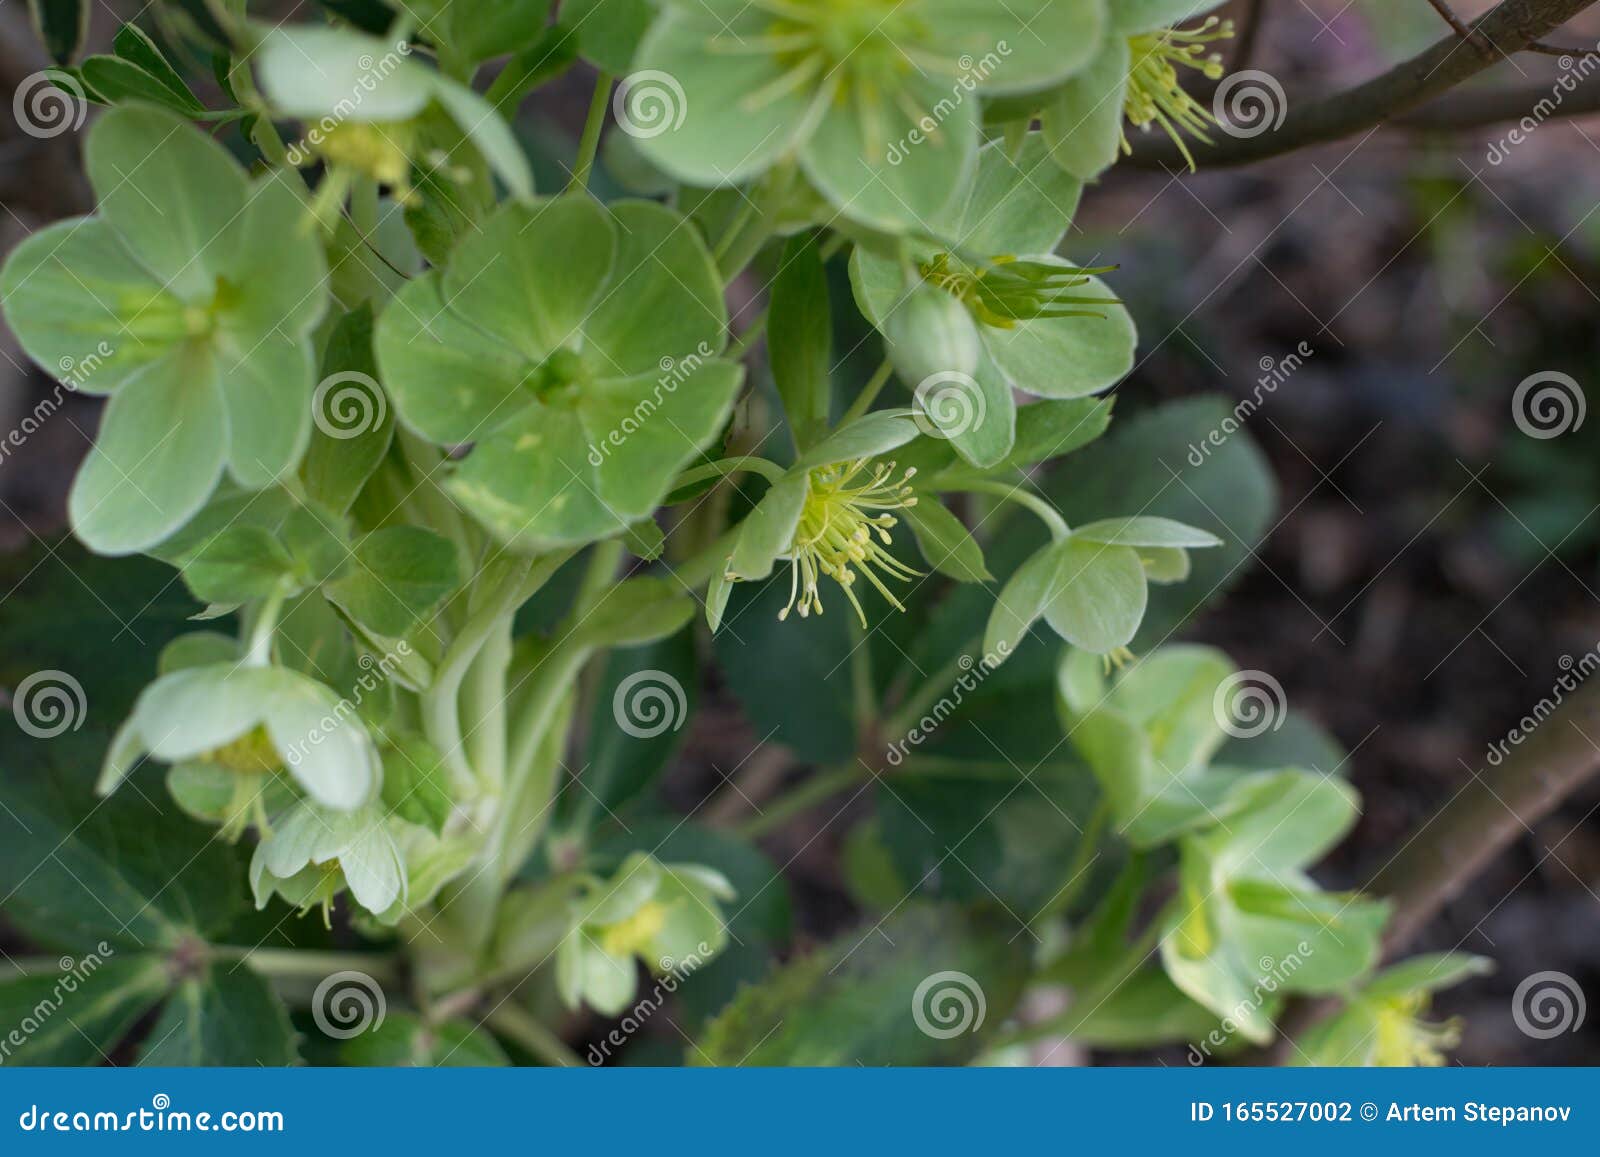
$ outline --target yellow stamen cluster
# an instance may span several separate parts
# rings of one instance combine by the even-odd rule
[[[898,610],[906,609],[882,582],[884,577],[903,583],[921,574],[893,557],[885,548],[893,543],[889,531],[898,521],[889,511],[911,508],[917,501],[908,483],[916,471],[909,468],[898,482],[893,479],[895,466],[893,462],[873,464],[866,458],[814,471],[791,551],[791,598],[778,617],[785,620],[798,603],[800,617],[823,612],[818,583],[823,575],[836,581],[865,627],[865,614],[852,588],[858,572]]]
[[[397,201],[408,205],[415,196],[410,186],[412,131],[408,124],[401,122],[381,124],[364,122],[342,121],[308,139],[300,149],[318,154],[331,164],[343,166],[370,177],[379,184],[390,188]]]
[[[1387,1067],[1439,1067],[1447,1062],[1443,1051],[1459,1045],[1461,1029],[1459,1020],[1431,1022],[1420,1019],[1430,1002],[1426,993],[1415,994],[1383,1000],[1377,1011],[1376,1041],[1373,1058],[1376,1065]]]
[[[276,771],[283,765],[283,760],[264,728],[259,725],[228,743],[207,753],[205,757],[206,761],[240,774]]]
[[[977,320],[992,327],[1008,329],[1023,321],[1068,317],[1105,317],[1103,310],[1079,307],[1117,305],[1117,299],[1076,294],[1071,291],[1086,284],[1091,276],[1108,272],[1114,267],[1082,268],[1001,255],[991,258],[985,266],[974,266],[949,253],[940,253],[922,263],[918,270],[926,282],[964,302]]]
[[[1127,121],[1143,130],[1157,124],[1173,140],[1193,172],[1196,163],[1182,135],[1186,132],[1207,144],[1212,143],[1206,132],[1217,123],[1212,112],[1182,89],[1179,68],[1194,69],[1210,80],[1221,79],[1224,69],[1220,54],[1208,51],[1208,45],[1235,35],[1232,21],[1211,17],[1198,27],[1186,30],[1170,29],[1129,38],[1132,60],[1124,102],[1124,111]],[[1125,132],[1121,143],[1125,154],[1132,151]]]
[[[662,930],[666,922],[667,910],[660,901],[651,900],[640,906],[636,911],[617,923],[606,927],[600,934],[600,944],[605,951],[615,956],[630,956],[642,951]]]

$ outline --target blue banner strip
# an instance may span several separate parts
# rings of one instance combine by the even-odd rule
[[[974,1153],[1044,1146],[1063,1153],[1101,1144],[1139,1153],[1158,1145],[1294,1144],[1294,1153],[1418,1153],[1418,1145],[1448,1145],[1450,1153],[1505,1152],[1510,1146],[1592,1144],[1600,1137],[1599,1069],[1317,1070],[1313,1069],[1114,1069],[833,1070],[281,1069],[231,1070],[125,1069],[0,1069],[0,1154],[82,1149],[173,1152],[191,1147],[309,1153],[373,1152],[386,1144],[407,1155],[438,1146],[453,1154],[513,1143],[518,1151],[691,1152],[697,1157],[849,1152]]]

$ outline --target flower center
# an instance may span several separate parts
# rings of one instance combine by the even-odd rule
[[[797,605],[801,617],[823,612],[819,588],[822,575],[837,582],[865,627],[865,614],[852,588],[859,572],[899,611],[905,608],[881,580],[886,577],[903,583],[921,574],[897,560],[885,548],[893,543],[889,531],[898,521],[889,511],[911,508],[918,501],[907,484],[916,471],[909,468],[898,482],[892,479],[895,467],[893,462],[873,464],[866,458],[814,471],[791,551],[791,598],[778,617],[783,621]]]
[[[1157,124],[1173,140],[1193,172],[1196,164],[1182,136],[1186,132],[1209,145],[1208,129],[1217,123],[1211,112],[1182,89],[1179,68],[1194,69],[1210,80],[1218,80],[1223,74],[1221,55],[1207,50],[1209,45],[1235,35],[1232,21],[1211,16],[1199,27],[1186,30],[1170,29],[1129,38],[1132,59],[1123,110],[1128,121],[1143,130]],[[1121,145],[1125,154],[1132,151],[1124,131]]]
[[[205,760],[233,772],[242,774],[275,771],[282,766],[283,760],[263,726],[259,725],[228,743],[207,753]]]
[[[993,256],[986,266],[975,266],[949,253],[941,253],[921,264],[919,270],[924,281],[962,301],[978,321],[992,327],[1010,329],[1021,321],[1080,316],[1104,318],[1104,311],[1077,307],[1119,304],[1116,298],[1074,295],[1072,290],[1087,283],[1090,276],[1110,272],[1114,267],[1082,268],[1028,260],[1008,255]]]
[[[607,926],[600,935],[601,946],[609,953],[616,956],[630,956],[641,952],[659,933],[665,925],[667,912],[665,906],[658,901],[652,900],[646,902],[632,914],[615,924]]]
[[[1460,1025],[1457,1021],[1431,1022],[1420,1019],[1420,1014],[1425,1011],[1428,1001],[1427,994],[1417,993],[1382,1001],[1376,1013],[1376,1039],[1374,1058],[1376,1065],[1390,1067],[1438,1067],[1445,1063],[1444,1050],[1455,1047],[1460,1042]]]

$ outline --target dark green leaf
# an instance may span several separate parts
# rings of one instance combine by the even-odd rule
[[[183,981],[149,1034],[138,1062],[142,1066],[193,1066],[280,1067],[298,1062],[297,1037],[282,1003],[265,981],[243,964],[217,962],[200,976]]]
[[[159,959],[145,954],[109,959],[93,951],[79,959],[63,958],[61,971],[0,982],[0,1021],[23,1040],[18,1045],[12,1036],[0,1040],[5,1064],[40,1066],[98,1065],[103,1062],[133,1025],[160,1001],[168,986],[167,970]]]
[[[210,540],[183,569],[183,580],[195,597],[204,602],[222,604],[239,603],[264,597],[272,592],[293,569],[294,561],[274,533],[256,526],[242,525],[227,528]]]
[[[377,370],[372,351],[373,318],[370,303],[365,303],[340,319],[331,332],[323,359],[321,383],[312,403],[319,407],[311,441],[299,473],[310,496],[336,512],[345,513],[385,456],[393,436],[394,416],[377,380]]]
[[[458,1019],[432,1026],[413,1013],[389,1012],[382,1024],[346,1041],[340,1049],[340,1058],[345,1064],[355,1066],[416,1067],[491,1067],[508,1065],[509,1060],[494,1038],[467,1020]]]
[[[440,833],[452,810],[453,803],[443,759],[438,750],[420,736],[400,733],[381,749],[383,768],[382,798],[386,807],[401,818]]]
[[[68,64],[76,54],[87,32],[89,4],[86,0],[28,0],[34,24],[50,56],[60,64]]]
[[[429,614],[459,583],[457,550],[450,541],[424,527],[396,526],[373,532],[358,544],[349,572],[326,587],[328,597],[359,623],[381,635],[401,636]]]
[[[792,237],[785,247],[780,270],[772,287],[767,341],[773,378],[799,452],[807,450],[826,429],[830,406],[830,369],[832,362],[832,320],[827,278],[814,233]]]

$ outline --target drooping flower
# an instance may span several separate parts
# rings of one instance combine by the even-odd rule
[[[96,443],[75,480],[68,507],[77,536],[98,553],[124,554],[151,548],[185,524],[213,493],[225,469],[243,488],[258,492],[296,467],[311,437],[312,333],[327,305],[326,263],[306,208],[281,176],[251,179],[224,148],[169,111],[130,103],[105,113],[89,132],[86,167],[99,198],[99,215],[62,222],[34,234],[13,251],[0,274],[0,304],[25,350],[40,364],[83,392],[110,395]]]
[[[917,399],[931,433],[948,439],[966,461],[983,468],[998,464],[1012,448],[1016,421],[1014,390],[1050,398],[1075,398],[1110,388],[1132,368],[1136,337],[1130,314],[1098,279],[1105,267],[1084,268],[1053,254],[1069,226],[1082,184],[1050,163],[1042,137],[1033,132],[1014,148],[998,141],[983,148],[975,180],[955,205],[929,222],[926,241],[909,240],[903,260],[857,247],[850,264],[857,305],[884,335],[889,357]],[[977,350],[972,364],[930,365],[930,351],[970,349]],[[903,331],[937,324],[964,331],[940,341],[927,334],[903,336]],[[921,305],[920,299],[931,291],[961,307],[942,315]]]
[[[572,902],[572,928],[558,945],[556,960],[557,984],[563,1000],[573,1009],[584,1003],[606,1014],[620,1013],[635,993],[637,959],[656,974],[687,970],[705,964],[725,946],[729,935],[719,904],[736,898],[734,889],[720,873],[699,865],[680,864],[664,865],[648,854],[637,852],[628,856],[610,879],[587,878],[583,894]]]
[[[1234,35],[1232,21],[1209,16],[1194,26],[1185,24],[1216,4],[1213,0],[1108,0],[1110,19],[1098,52],[1088,65],[1054,91],[1040,112],[1040,123],[1055,162],[1083,181],[1095,178],[1113,163],[1120,152],[1131,152],[1126,130],[1128,125],[1144,130],[1160,129],[1170,137],[1193,171],[1195,164],[1186,137],[1210,143],[1209,130],[1217,124],[1211,111],[1186,91],[1182,83],[1189,72],[1214,81],[1223,75],[1223,62],[1212,46]]]
[[[352,811],[338,811],[301,800],[273,820],[272,831],[257,845],[250,866],[250,880],[257,907],[264,908],[272,896],[278,895],[303,912],[320,906],[326,923],[333,899],[347,887],[355,901],[375,915],[383,914],[406,898],[407,874],[383,807],[368,806]]]
[[[889,229],[920,225],[949,202],[970,174],[979,144],[980,97],[1041,90],[1069,76],[1089,59],[1105,19],[1104,0],[1012,0],[1003,4],[964,0],[669,0],[646,36],[634,61],[641,111],[655,99],[660,120],[634,126],[642,149],[661,169],[690,184],[742,183],[790,155],[826,199],[860,222]]]
[[[1425,1018],[1435,992],[1492,970],[1490,960],[1458,952],[1422,954],[1381,970],[1352,993],[1344,1007],[1300,1036],[1292,1063],[1299,1065],[1336,1066],[1437,1067],[1446,1063],[1446,1052],[1460,1044],[1461,1023],[1458,1017],[1439,1022]]]

